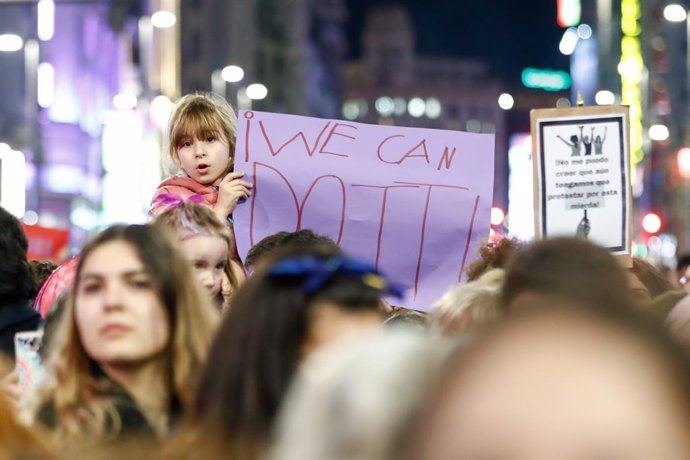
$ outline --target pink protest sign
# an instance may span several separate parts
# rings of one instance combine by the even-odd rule
[[[351,256],[374,263],[390,279],[405,288],[405,299],[394,304],[424,311],[451,286],[462,279],[465,268],[475,255],[478,241],[488,237],[490,210],[493,196],[494,136],[452,131],[372,125],[242,110],[239,115],[235,170],[245,172],[254,186],[251,198],[238,206],[234,213],[236,237],[240,256],[244,257],[251,246],[274,232],[309,228],[334,239]]]

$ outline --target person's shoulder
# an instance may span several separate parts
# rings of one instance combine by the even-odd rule
[[[27,304],[20,302],[21,303],[7,305],[0,307],[0,351],[11,357],[14,357],[14,338],[16,333],[26,331],[35,331],[40,327],[41,319],[40,314],[34,310]]]
[[[165,180],[159,184],[151,200],[151,208],[149,212],[154,217],[164,210],[167,209],[171,202],[170,198],[175,197],[184,200],[195,194],[195,186],[196,182],[193,179],[185,177],[173,177]]]
[[[194,183],[193,179],[185,177],[179,177],[175,176],[167,179],[161,182],[157,187],[155,195],[159,195],[163,193],[167,193],[176,194],[183,190],[192,190]]]
[[[28,301],[23,299],[18,301],[10,303],[6,305],[0,305],[0,330],[5,326],[13,326],[17,324],[34,323],[37,325],[40,321],[40,314],[29,305]]]

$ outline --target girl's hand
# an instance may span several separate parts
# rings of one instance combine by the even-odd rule
[[[251,194],[252,184],[239,179],[245,175],[243,172],[231,172],[226,175],[218,186],[218,200],[213,210],[224,220],[233,212],[237,204],[240,199],[247,199]]]

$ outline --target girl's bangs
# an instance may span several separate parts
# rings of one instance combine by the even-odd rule
[[[224,140],[225,136],[220,128],[222,124],[211,113],[195,112],[187,115],[180,123],[175,136],[174,145],[178,146],[183,139],[196,138],[205,138],[210,136],[214,136]]]

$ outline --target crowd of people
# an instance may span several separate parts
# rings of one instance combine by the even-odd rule
[[[504,238],[484,244],[467,271],[468,282],[453,286],[424,312],[404,308],[400,290],[372,265],[349,256],[337,243],[313,230],[285,231],[263,238],[241,261],[235,246],[232,210],[253,192],[241,173],[233,171],[234,113],[224,102],[204,93],[184,96],[171,116],[170,159],[180,172],[163,183],[153,199],[151,223],[112,226],[95,235],[76,256],[61,265],[27,260],[27,241],[19,220],[0,207],[0,349],[5,361],[0,367],[0,459],[140,458],[278,460],[643,459],[685,460],[690,458],[690,297],[685,289],[690,258],[678,258],[678,271],[664,273],[643,259],[617,259],[605,249],[578,237],[525,242]],[[39,331],[38,361],[29,361],[14,337],[26,331]]]

